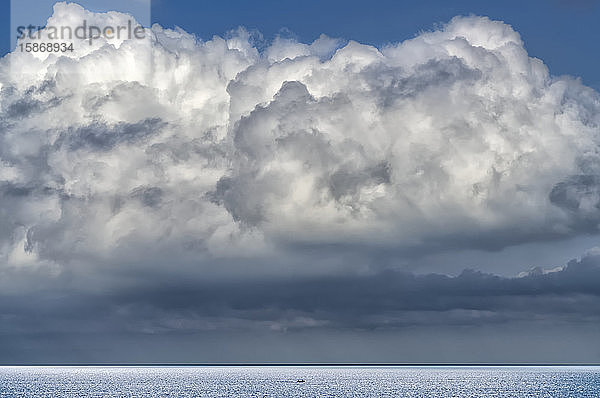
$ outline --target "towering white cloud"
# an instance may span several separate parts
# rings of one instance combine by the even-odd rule
[[[509,25],[479,17],[456,17],[442,28],[381,49],[353,42],[345,43],[323,36],[310,45],[279,38],[260,52],[244,30],[203,42],[186,32],[153,26],[143,39],[74,40],[75,52],[48,55],[14,52],[0,60],[0,255],[7,266],[54,264],[62,266],[73,261],[150,261],[160,251],[173,250],[196,260],[206,257],[248,256],[277,250],[280,244],[364,244],[393,248],[477,246],[494,247],[596,230],[600,219],[600,96],[574,78],[552,78],[542,61],[529,57],[518,34]],[[130,17],[119,13],[93,14],[74,4],[58,3],[47,26],[79,26],[84,19],[91,25],[126,25]]]

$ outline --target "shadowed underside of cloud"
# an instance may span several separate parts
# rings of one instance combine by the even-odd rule
[[[600,256],[592,253],[552,271],[535,270],[516,278],[507,278],[471,271],[452,277],[435,274],[419,275],[390,271],[368,275],[265,279],[209,282],[198,276],[194,279],[171,276],[127,278],[123,275],[93,289],[83,288],[86,277],[102,281],[103,275],[75,275],[59,278],[51,285],[44,281],[33,291],[0,294],[0,349],[3,363],[61,362],[244,362],[279,361],[468,362],[566,362],[597,361],[600,356],[597,338],[600,317]]]
[[[105,332],[129,332],[159,334],[186,333],[211,330],[270,330],[285,331],[289,329],[382,330],[417,326],[502,324],[517,321],[549,321],[579,323],[597,323],[600,319],[600,256],[591,254],[551,271],[535,269],[517,278],[506,278],[469,270],[453,277],[436,274],[417,275],[391,271],[367,275],[208,281],[199,276],[193,278],[177,276],[147,276],[128,280],[124,277],[90,289],[77,288],[89,275],[69,275],[68,291],[62,278],[33,292],[6,292],[2,295],[1,314],[12,322],[4,326],[3,333],[78,332],[84,331]],[[92,278],[103,279],[100,274]]]

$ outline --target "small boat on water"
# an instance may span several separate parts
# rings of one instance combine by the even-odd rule
[[[299,379],[298,378],[297,383],[303,383],[306,381],[303,379]]]

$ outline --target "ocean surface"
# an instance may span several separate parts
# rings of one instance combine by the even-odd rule
[[[600,367],[451,367],[447,366],[403,367],[361,367],[357,366],[323,367],[294,366],[260,367],[98,367],[0,367],[0,397],[262,397],[488,397],[600,397]]]

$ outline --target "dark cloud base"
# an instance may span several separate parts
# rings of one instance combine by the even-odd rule
[[[560,270],[548,273],[538,268],[519,278],[508,278],[467,270],[455,277],[434,274],[422,275],[390,271],[369,275],[340,276],[224,282],[156,278],[151,282],[147,276],[143,283],[102,289],[96,294],[77,292],[76,277],[66,284],[63,280],[57,287],[25,293],[3,294],[0,301],[0,363],[76,363],[187,362],[191,363],[226,362],[531,362],[598,362],[600,358],[600,256],[588,255],[579,260],[574,260]]]

